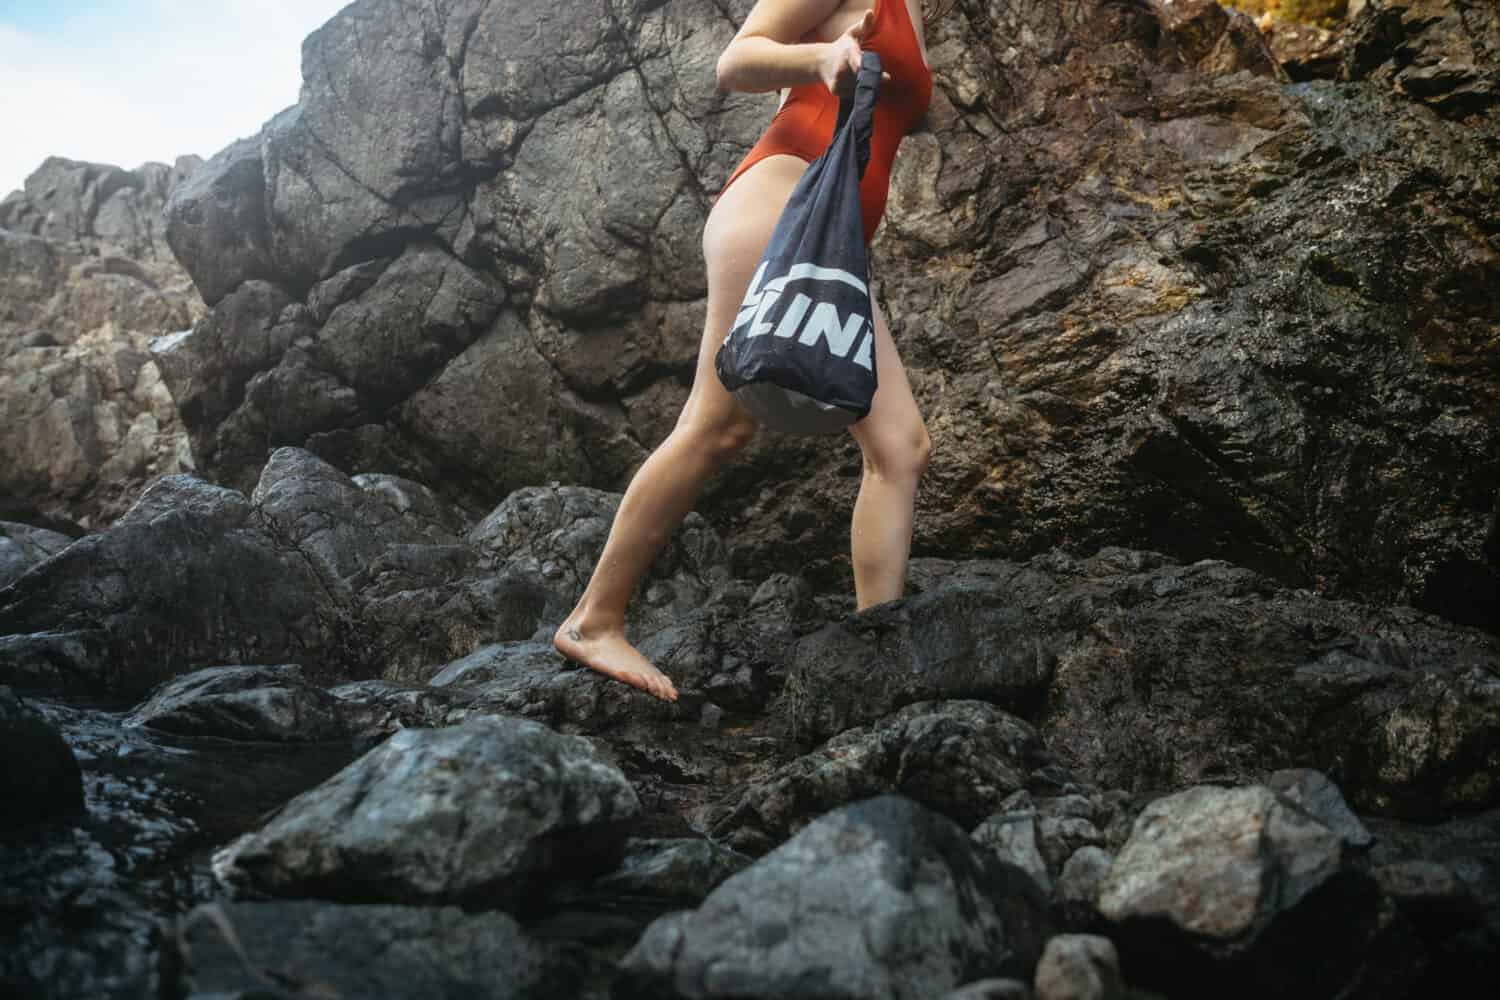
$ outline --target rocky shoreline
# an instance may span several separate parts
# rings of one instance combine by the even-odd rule
[[[1110,548],[1084,561],[1053,552],[1024,562],[919,560],[907,600],[856,614],[815,599],[807,582],[780,574],[753,585],[730,574],[724,545],[700,518],[685,524],[646,583],[631,630],[684,694],[672,705],[565,664],[544,639],[581,589],[617,498],[578,486],[523,489],[471,526],[418,484],[375,475],[349,478],[303,450],[276,451],[250,498],[186,475],[159,479],[116,524],[42,561],[0,593],[0,676],[40,697],[107,690],[134,701],[118,725],[175,738],[369,749],[213,850],[205,902],[162,923],[161,954],[139,995],[215,995],[320,981],[353,995],[428,995],[470,980],[488,996],[938,996],[996,978],[1041,997],[1151,995],[1413,996],[1462,974],[1489,976],[1482,957],[1500,941],[1500,794],[1494,783],[1500,716],[1500,639],[1417,611],[1324,599],[1217,560],[1182,565],[1156,552]],[[19,706],[7,739],[67,748]],[[411,964],[455,978],[409,987]],[[214,650],[218,665],[161,674]],[[1074,993],[1078,976],[1114,991]],[[360,945],[332,954],[328,934]],[[39,811],[77,809],[30,798]]]
[[[0,207],[0,896],[0,995],[26,997],[904,998],[927,1000],[1238,997],[1409,998],[1500,992],[1500,534],[1500,13],[1448,0],[1368,0],[1334,33],[1271,31],[1207,0],[964,1],[927,35],[938,86],[928,127],[907,139],[874,253],[879,286],[935,443],[905,599],[854,614],[842,549],[858,459],[852,445],[766,437],[712,485],[641,584],[627,630],[682,692],[670,705],[563,661],[547,640],[588,579],[628,476],[684,398],[705,294],[696,242],[712,193],[765,121],[765,102],[713,90],[712,62],[750,3],[357,0],[307,40],[302,101],[216,156],[130,170],[53,159]]]

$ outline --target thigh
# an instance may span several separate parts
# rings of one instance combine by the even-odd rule
[[[871,302],[875,335],[875,356],[878,385],[869,415],[850,427],[850,432],[868,458],[896,456],[907,451],[925,448],[926,430],[891,332],[882,311],[872,295]]]
[[[776,223],[795,183],[809,164],[797,156],[778,154],[760,160],[742,174],[720,197],[711,210],[704,226],[703,245],[708,287],[704,326],[692,389],[680,421],[699,420],[713,424],[752,420],[719,382],[714,359],[733,322]]]

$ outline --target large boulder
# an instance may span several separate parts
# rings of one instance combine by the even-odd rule
[[[1263,785],[1234,788],[1197,786],[1152,802],[1137,818],[1130,839],[1117,856],[1100,889],[1099,909],[1120,949],[1126,980],[1173,995],[1208,992],[1237,997],[1362,995],[1400,997],[1415,978],[1423,952],[1372,876],[1348,858],[1340,835]]]
[[[1045,906],[1029,876],[984,854],[954,823],[901,796],[884,796],[845,807],[819,818],[786,844],[720,885],[697,910],[668,915],[653,923],[624,960],[615,996],[701,998],[760,996],[881,1000],[919,1000],[985,976],[1009,975],[1029,981],[1046,933]]]
[[[542,885],[564,873],[571,877],[606,871],[618,861],[629,823],[641,807],[635,792],[619,771],[598,758],[586,738],[560,735],[529,720],[482,717],[442,729],[407,729],[397,733],[322,784],[287,802],[262,828],[247,833],[215,852],[213,868],[221,880],[242,892],[351,901],[452,903],[522,912],[536,905]]]

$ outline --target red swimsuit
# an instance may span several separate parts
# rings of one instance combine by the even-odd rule
[[[883,71],[892,78],[881,83],[875,107],[869,162],[859,187],[865,240],[868,244],[883,215],[889,185],[890,171],[901,139],[915,127],[929,107],[933,77],[924,63],[905,0],[875,0],[873,28],[860,48],[879,53]],[[821,81],[817,81],[792,88],[787,98],[766,129],[723,186],[725,190],[752,165],[770,155],[787,153],[811,162],[828,148],[837,116],[838,100]]]

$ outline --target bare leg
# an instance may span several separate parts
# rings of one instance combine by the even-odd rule
[[[851,531],[851,551],[858,610],[903,596],[912,534],[914,503],[918,482],[927,465],[930,441],[885,318],[873,300],[876,343],[876,367],[879,385],[870,413],[850,429],[863,452],[864,466],[860,491],[854,507]]]
[[[753,436],[754,422],[723,388],[714,369],[714,357],[736,314],[786,198],[808,164],[793,155],[768,156],[745,172],[714,206],[705,225],[703,244],[709,284],[705,321],[692,391],[674,430],[638,470],[627,489],[599,561],[582,597],[554,636],[554,647],[572,660],[666,700],[676,700],[677,692],[671,681],[625,640],[624,629],[625,608],[635,587],[693,504],[706,479]]]

